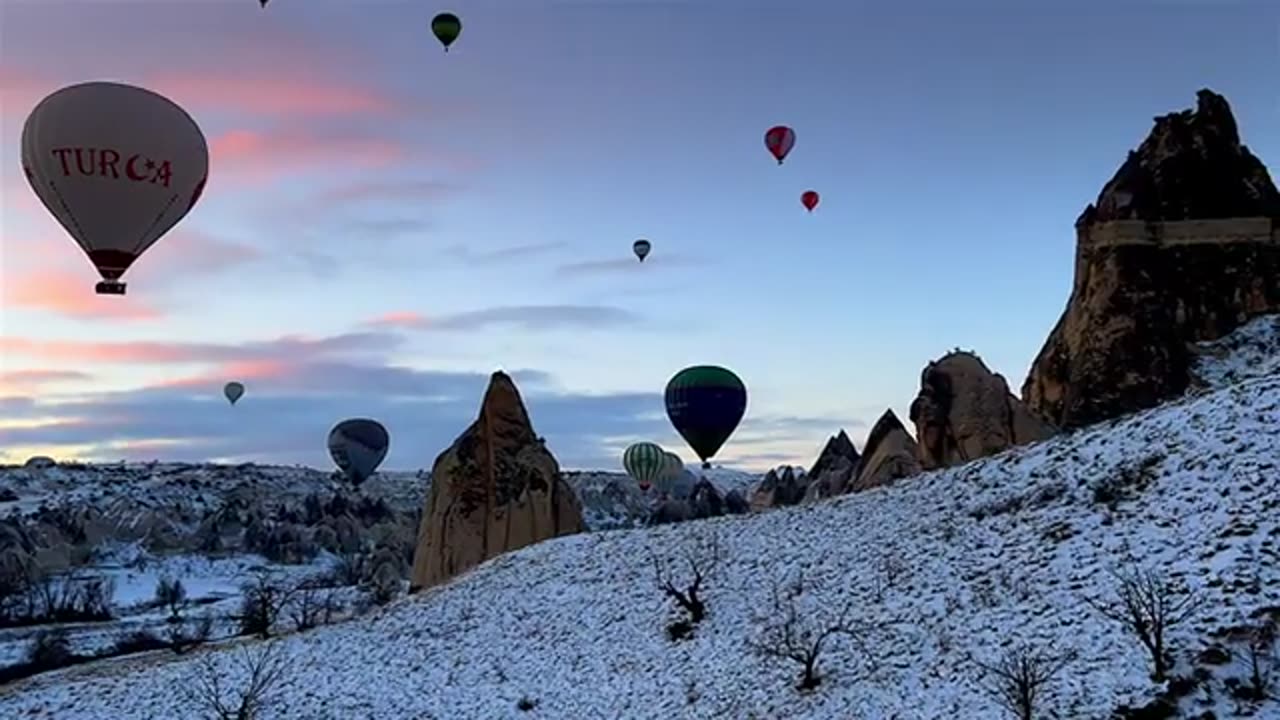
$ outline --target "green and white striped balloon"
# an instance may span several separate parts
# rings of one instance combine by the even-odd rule
[[[659,446],[650,442],[638,442],[627,448],[623,456],[623,465],[630,476],[635,480],[642,490],[647,490],[653,481],[661,477],[668,467],[668,462],[665,451]]]

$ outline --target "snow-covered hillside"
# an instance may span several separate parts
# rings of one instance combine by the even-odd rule
[[[1078,653],[1047,688],[1043,703],[1064,718],[1106,718],[1120,704],[1141,705],[1155,693],[1144,650],[1129,633],[1091,608],[1117,589],[1110,571],[1151,570],[1184,583],[1202,600],[1191,619],[1168,629],[1180,676],[1219,631],[1248,623],[1262,609],[1280,607],[1280,492],[1280,378],[1273,376],[1229,386],[1140,414],[898,484],[813,505],[650,529],[592,533],[557,539],[494,560],[440,588],[398,601],[374,615],[270,641],[287,659],[286,674],[261,718],[876,718],[999,718],[1000,710],[980,687],[975,661],[994,661],[1011,640],[1058,655]],[[0,702],[0,716],[67,720],[193,717],[201,710],[185,694],[209,657],[231,687],[245,684],[239,653],[224,648],[64,670],[20,682]],[[800,623],[828,623],[846,605],[875,652],[870,675],[856,644],[834,637],[819,661],[824,683],[809,693],[794,689],[799,667],[753,650],[751,644],[786,616],[772,602],[772,583],[792,584],[803,576]],[[668,640],[669,602],[657,589],[649,552],[676,560],[691,547],[705,563],[714,536],[721,559],[703,589],[709,612],[687,641]],[[1221,678],[1246,675],[1237,661],[1202,668],[1213,680],[1211,697],[1198,688],[1183,699],[1184,716],[1212,708],[1219,718],[1235,716]],[[1280,707],[1267,701],[1252,716],[1280,719]]]
[[[1280,373],[1280,315],[1270,315],[1255,318],[1234,332],[1214,342],[1202,343],[1197,347],[1198,355],[1193,365],[1192,373],[1200,386],[1218,387],[1236,382]]]

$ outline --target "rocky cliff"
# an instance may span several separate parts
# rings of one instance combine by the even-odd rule
[[[435,462],[415,550],[410,587],[415,589],[438,584],[498,554],[553,537],[585,530],[580,503],[562,476],[557,461],[537,437],[515,384],[505,373],[494,373],[484,397],[479,416]]]
[[[1027,406],[1060,428],[1078,427],[1151,406],[1185,391],[1189,383],[1190,343],[1217,340],[1257,315],[1280,311],[1280,197],[1264,166],[1240,141],[1237,126],[1226,99],[1208,90],[1201,90],[1196,108],[1155,118],[1155,128],[1078,218],[1074,285],[1066,309],[1035,360],[1022,391]]]
[[[1009,447],[1045,439],[1054,433],[1054,429],[1029,411],[1021,401],[1011,394],[1004,377],[991,371],[976,354],[956,350],[927,365],[921,376],[921,389],[910,407],[909,417],[915,426],[921,464],[927,470],[960,464],[1002,451]]]

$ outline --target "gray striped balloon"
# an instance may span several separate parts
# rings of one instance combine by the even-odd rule
[[[627,448],[623,456],[623,465],[630,476],[635,480],[642,490],[647,490],[650,485],[663,474],[668,462],[665,455],[665,451],[659,446],[650,442],[638,442]]]

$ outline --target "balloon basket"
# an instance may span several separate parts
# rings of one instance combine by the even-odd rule
[[[95,293],[101,295],[126,295],[126,284],[118,281],[103,281],[95,284]]]
[[[711,469],[712,467],[711,463],[708,461],[704,461],[701,466],[704,469]]]

